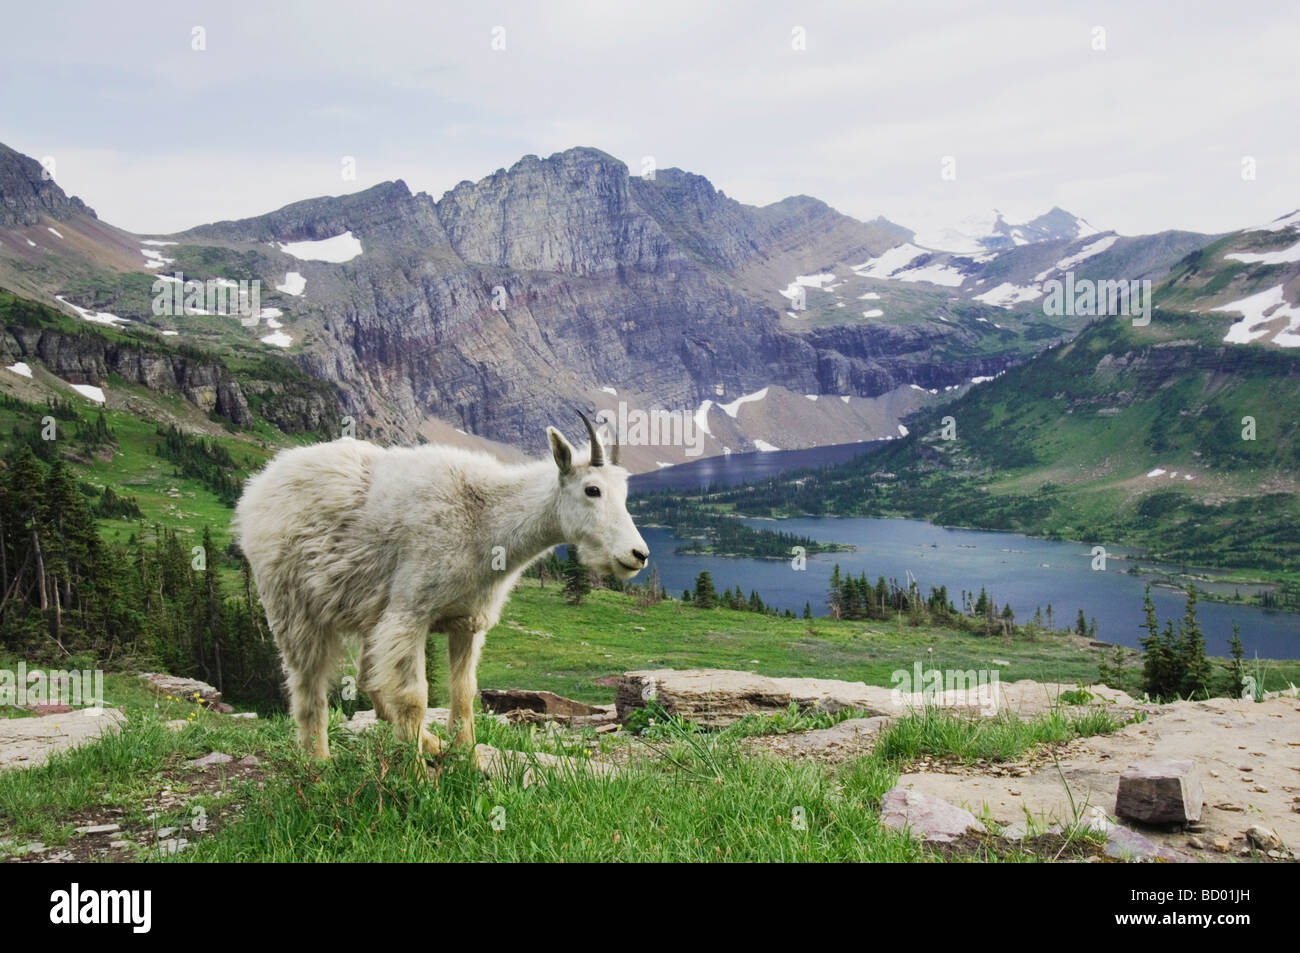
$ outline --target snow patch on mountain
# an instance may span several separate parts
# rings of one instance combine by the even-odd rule
[[[306,280],[300,273],[291,271],[286,273],[285,279],[283,283],[275,286],[277,291],[294,296],[299,296],[304,292],[306,285]]]
[[[1300,241],[1294,245],[1285,249],[1261,253],[1230,253],[1223,256],[1227,260],[1232,260],[1250,264],[1265,264],[1270,265],[1300,262]]]
[[[740,406],[745,403],[758,401],[766,398],[769,389],[765,387],[751,394],[742,396],[731,402],[726,404],[719,404],[719,408],[723,410],[726,414],[734,419],[737,419]]]
[[[1246,229],[1246,231],[1281,231],[1293,227],[1300,226],[1300,209],[1287,215],[1282,216],[1269,223]]]
[[[362,255],[363,249],[360,240],[354,237],[350,230],[328,239],[285,243],[278,243],[277,247],[282,251],[300,260],[333,263],[344,263]]]
[[[128,320],[107,312],[93,312],[82,308],[68,301],[61,296],[55,295],[56,300],[74,310],[80,317],[89,322],[111,326],[121,326],[127,324]]]
[[[1017,304],[1033,300],[1043,295],[1042,289],[1031,286],[1019,286],[1009,282],[1004,282],[993,288],[974,297],[974,300],[990,305],[1009,309]]]
[[[1300,308],[1288,304],[1283,297],[1284,285],[1279,285],[1273,288],[1213,309],[1216,312],[1240,312],[1244,317],[1230,326],[1223,339],[1227,343],[1244,344],[1263,339],[1269,335],[1270,329],[1261,326],[1282,319],[1287,319],[1287,325],[1272,335],[1272,343],[1282,347],[1300,347]]]
[[[1061,259],[1050,268],[1034,276],[1034,282],[1040,282],[1047,278],[1053,271],[1064,271],[1076,265],[1109,249],[1118,239],[1118,235],[1108,235],[1086,245],[1076,253]]]
[[[798,297],[800,287],[811,287],[820,290],[831,291],[831,287],[823,288],[821,287],[828,282],[834,282],[836,276],[832,272],[812,275],[799,275],[784,289],[779,292],[782,296],[793,301]]]

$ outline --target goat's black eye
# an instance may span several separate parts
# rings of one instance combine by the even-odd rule
[[[596,498],[601,496],[600,488],[595,486],[589,486],[585,488],[585,492],[588,497]]]

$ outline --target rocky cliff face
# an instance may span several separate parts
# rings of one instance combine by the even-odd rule
[[[296,358],[309,374],[336,384],[348,409],[396,436],[407,435],[431,414],[475,434],[518,445],[534,445],[562,407],[588,403],[606,387],[637,403],[685,410],[707,399],[724,402],[774,383],[802,393],[878,395],[906,383],[951,385],[1010,362],[995,355],[968,364],[939,362],[925,352],[944,329],[876,327],[807,334],[784,330],[770,300],[774,283],[829,262],[869,258],[911,235],[884,220],[861,223],[804,196],[756,209],[733,201],[701,177],[668,168],[648,178],[630,176],[624,164],[595,149],[575,149],[543,159],[531,156],[478,182],[462,182],[437,201],[392,182],[349,197],[297,203],[266,216],[198,228],[180,238],[241,243],[319,239],[350,231],[363,242],[364,254],[342,265],[293,264],[308,280],[307,298],[317,309],[319,324]]]
[[[240,385],[223,365],[188,359],[181,355],[157,351],[142,346],[122,345],[95,334],[74,335],[46,328],[11,325],[0,334],[0,358],[7,363],[39,359],[51,373],[73,384],[102,385],[110,373],[153,390],[179,394],[206,412],[214,412],[239,425],[251,424],[253,418]]]
[[[60,221],[75,213],[95,215],[79,198],[67,196],[52,178],[48,178],[39,162],[0,144],[0,227],[6,228],[36,224],[44,216]]]

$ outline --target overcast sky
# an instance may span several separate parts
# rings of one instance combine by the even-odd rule
[[[1059,204],[1102,228],[1133,235],[1174,227],[1214,232],[1256,224],[1300,207],[1300,86],[1297,75],[1300,4],[1285,2],[960,3],[956,2],[735,3],[683,2],[388,2],[347,0],[99,3],[46,1],[7,8],[5,55],[0,61],[0,140],[29,156],[54,157],[58,182],[111,222],[142,233],[176,230],[209,221],[259,214],[304,197],[351,192],[394,177],[437,197],[463,179],[477,179],[530,153],[544,156],[577,145],[600,147],[639,171],[644,157],[702,174],[733,198],[759,205],[804,192],[864,220],[881,214],[910,228],[934,227],[996,206],[1017,222]],[[355,157],[356,180],[342,177],[343,156]],[[955,159],[955,181],[940,177],[945,155]],[[203,27],[206,50],[192,49],[194,27]],[[1243,180],[1243,157],[1254,158],[1255,180]]]

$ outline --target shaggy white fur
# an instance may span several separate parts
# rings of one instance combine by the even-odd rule
[[[590,449],[582,460],[556,428],[548,428],[552,458],[508,466],[485,454],[444,446],[387,449],[351,438],[284,451],[247,483],[235,513],[234,532],[250,564],[260,597],[281,653],[300,741],[316,756],[327,759],[327,689],[338,673],[344,636],[362,639],[359,685],[403,739],[419,739],[424,751],[436,754],[442,743],[421,725],[427,702],[425,667],[426,634],[433,630],[447,635],[450,665],[450,730],[457,743],[474,744],[472,703],[477,690],[476,669],[485,634],[497,621],[511,588],[528,565],[560,543],[576,544],[582,561],[598,571],[629,579],[647,565],[649,550],[626,511],[627,470],[607,462],[593,430],[596,466]]]

